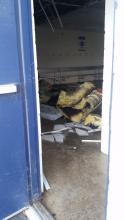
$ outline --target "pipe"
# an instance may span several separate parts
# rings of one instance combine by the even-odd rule
[[[46,12],[42,3],[41,4],[41,0],[38,0],[40,6],[49,24],[51,28],[52,32],[54,32],[54,28]]]
[[[50,0],[52,1],[52,4],[57,16],[60,24],[60,27],[63,28],[63,24],[60,16],[57,8],[54,0]]]

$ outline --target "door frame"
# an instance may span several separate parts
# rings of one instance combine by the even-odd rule
[[[35,26],[34,15],[34,5],[33,0],[31,0],[31,16],[32,32],[33,49],[34,59],[34,65],[35,81],[36,96],[36,100],[37,116],[38,132],[38,138],[39,154],[39,164],[40,180],[41,188],[41,192],[44,192],[43,179],[44,178],[43,171],[43,165],[42,152],[42,148],[41,131],[41,121],[40,106],[39,93],[39,89],[38,72],[37,57],[36,40]]]
[[[107,179],[106,184],[107,188],[106,193],[106,205],[105,209],[106,215],[106,220],[111,220],[124,219],[124,214],[123,207],[124,201],[123,197],[124,193],[124,176],[123,172],[124,162],[124,140],[123,136],[124,112],[123,96],[124,92],[124,76],[123,72],[124,66],[123,56],[124,52],[124,41],[123,43],[124,35],[124,27],[123,23],[124,17],[124,0],[106,0],[105,19],[105,42],[104,65],[104,72],[103,95],[103,119],[102,142],[102,146],[101,151],[108,155],[108,160]]]
[[[104,45],[104,60],[103,79],[103,92],[102,111],[102,137],[101,148],[101,152],[107,155],[108,155],[109,147],[109,141],[110,125],[111,107],[111,97],[112,85],[112,81],[113,75],[112,77],[113,69],[113,59],[114,33],[114,15],[115,5],[114,0],[105,0],[105,26]]]

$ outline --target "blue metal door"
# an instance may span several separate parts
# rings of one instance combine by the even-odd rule
[[[40,197],[41,191],[39,160],[39,150],[38,129],[35,85],[34,64],[31,18],[31,0],[0,0],[0,220],[26,207],[34,200]]]

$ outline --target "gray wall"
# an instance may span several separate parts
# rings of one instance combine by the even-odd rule
[[[43,29],[40,27],[36,29],[37,41],[38,63],[39,68],[47,68],[68,67],[87,66],[91,66],[102,65],[103,63],[103,44],[104,38],[103,33],[93,32],[80,31],[62,30],[55,31],[55,33],[53,33],[49,30]],[[84,40],[80,39],[82,37],[86,38]]]
[[[53,34],[50,29],[40,27],[36,27],[37,46],[38,60],[38,64],[39,74],[43,77],[47,78],[51,78],[55,77],[57,80],[52,83],[59,83],[63,80],[63,83],[70,82],[86,80],[94,80],[93,74],[97,73],[98,80],[102,75],[102,70],[100,73],[101,75],[99,75],[99,71],[98,67],[96,70],[86,70],[80,69],[78,72],[78,68],[96,66],[96,67],[103,65],[103,61],[104,39],[104,34],[100,32],[87,31],[73,30],[56,30]],[[92,75],[90,79],[88,74]],[[85,73],[85,78],[84,76]]]

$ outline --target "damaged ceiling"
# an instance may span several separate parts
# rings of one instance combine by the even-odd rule
[[[76,28],[77,27],[83,25],[86,20],[92,20],[87,24],[94,26],[95,22],[99,24],[96,26],[101,26],[101,28],[104,24],[104,13],[105,1],[103,0],[34,0],[34,11],[35,21],[36,25],[49,25],[53,32],[54,30],[54,24],[55,26],[57,23],[57,28],[62,28],[68,26],[75,23]],[[79,20],[77,14],[77,13],[79,13]],[[69,15],[71,18],[71,20],[69,20]],[[82,17],[84,13],[85,17]],[[98,18],[99,15],[99,20]]]

